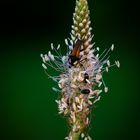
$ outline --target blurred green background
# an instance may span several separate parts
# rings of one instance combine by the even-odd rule
[[[41,66],[42,60],[41,62],[40,53],[46,53],[50,48],[50,43],[54,42],[57,46],[58,43],[62,44],[63,55],[66,51],[64,43],[64,39],[69,36],[72,22],[72,16],[75,5],[75,0],[71,0],[67,1],[63,0],[50,0],[18,1],[17,0],[0,2],[0,15],[1,19],[0,28],[1,37],[0,38],[0,56],[1,83],[0,93],[1,105],[0,117],[1,115],[0,124],[1,129],[0,140],[63,140],[68,133],[67,125],[65,119],[58,115],[55,100],[59,96],[50,89],[56,84],[47,78]],[[114,43],[115,45],[115,50],[112,56],[112,60],[119,59],[121,63],[121,69],[114,67],[109,72],[104,74],[106,83],[109,87],[109,93],[103,95],[101,99],[97,104],[92,114],[92,123],[90,129],[90,133],[94,140],[126,140],[139,139],[140,127],[139,92],[139,74],[140,70],[139,61],[139,51],[138,36],[137,8],[135,8],[134,2],[130,2],[125,0],[103,0],[89,0],[90,14],[92,22],[93,32],[95,36],[93,41],[96,42],[96,47],[100,47],[102,50]]]

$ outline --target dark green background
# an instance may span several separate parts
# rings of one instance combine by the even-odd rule
[[[48,79],[47,78],[41,66],[41,62],[40,53],[46,53],[50,48],[50,43],[54,41],[54,44],[61,43],[63,52],[65,54],[64,38],[68,37],[70,32],[70,27],[72,23],[72,16],[75,5],[75,0],[50,0],[18,1],[12,0],[14,1],[8,1],[0,2],[0,15],[1,19],[0,24],[0,31],[1,35],[0,40],[0,55],[1,57],[0,62],[1,78],[0,87],[1,103],[0,120],[1,124],[0,139],[5,140],[62,140],[68,133],[66,122],[62,117],[57,114],[57,107],[55,100],[59,96],[50,89],[55,83]],[[135,3],[124,0],[103,0],[89,0],[89,7],[90,7],[93,32],[95,36],[93,41],[96,42],[96,47],[99,46],[102,50],[114,43],[115,45],[115,50],[112,56],[112,60],[119,59],[121,63],[121,67],[119,70],[115,67],[110,70],[110,72],[105,74],[105,79],[106,83],[109,87],[109,94],[103,94],[101,101],[96,104],[96,108],[93,112],[90,133],[94,140],[133,140],[140,139],[140,128],[139,91],[139,74],[140,70],[139,63],[139,45],[138,41],[139,36],[138,31],[138,12]]]

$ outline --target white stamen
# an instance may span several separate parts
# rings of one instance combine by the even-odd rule
[[[71,31],[74,36],[75,32],[75,31],[73,30]]]
[[[46,53],[45,55],[44,58],[45,56],[45,61],[49,61],[50,60],[48,56],[47,55]]]
[[[89,33],[92,29],[92,28],[91,26],[89,29]]]
[[[73,29],[76,27],[73,25],[70,27]]]
[[[50,58],[51,53],[49,50],[48,55]]]
[[[87,116],[86,123],[87,124],[89,124],[89,118]]]
[[[90,85],[90,82],[87,78],[86,80]]]
[[[80,103],[79,98],[77,97],[75,97],[75,101],[78,103]]]
[[[102,84],[102,82],[99,82],[98,86],[99,88]]]
[[[102,77],[102,75],[101,74],[97,74],[96,77],[96,81],[99,81]]]
[[[80,105],[76,106],[80,109],[81,112],[83,108],[82,104],[81,103]]]
[[[76,61],[72,64],[76,65],[78,62]]]
[[[75,38],[71,33],[71,38],[74,42]]]
[[[78,87],[74,84],[71,84],[71,87],[76,89]]]
[[[70,39],[70,42],[72,46],[73,44],[73,40]]]
[[[40,57],[43,58],[43,54],[40,54]]]
[[[60,90],[54,87],[52,87],[52,90],[56,92],[60,92]]]
[[[93,102],[95,103],[100,100],[101,96],[100,96]]]
[[[99,54],[97,54],[96,56],[98,59],[99,55]]]
[[[85,136],[84,140],[88,140],[87,136],[86,138]]]
[[[62,59],[62,63],[65,64],[65,62],[66,56],[63,56]]]
[[[73,46],[71,45],[69,45],[69,50],[72,50],[73,48]]]
[[[75,112],[76,110],[76,105],[77,104],[73,103],[73,108]]]
[[[97,49],[97,51],[101,50],[98,48],[100,47],[95,48]]]
[[[89,99],[88,101],[88,104],[91,105],[92,105],[92,103]]]
[[[92,45],[90,45],[89,44],[88,49],[90,49],[94,46]]]
[[[88,25],[92,24],[91,23],[91,21],[88,21]]]
[[[88,135],[88,140],[92,140],[93,139],[89,136]]]
[[[104,68],[106,69],[106,72],[108,72],[108,67]]]
[[[63,88],[62,87],[60,83],[58,84],[59,88]]]
[[[89,95],[88,98],[89,99],[91,99],[96,98],[92,95]]]
[[[69,46],[68,41],[69,40],[65,39],[65,43],[68,47]]]
[[[47,69],[47,66],[43,63],[42,62],[42,67],[45,69]]]
[[[53,51],[54,48],[53,43],[51,43],[51,48]]]
[[[91,36],[88,40],[88,42],[91,42],[92,40]]]
[[[111,61],[107,60],[107,65],[110,66],[110,62]]]
[[[112,44],[111,49],[113,52],[114,48],[114,44]]]
[[[102,90],[100,90],[97,92],[97,97],[101,92],[102,94]]]
[[[60,100],[56,100],[54,101],[58,104],[60,104]]]
[[[44,57],[42,57],[42,60],[45,64],[46,62],[46,61]]]
[[[83,132],[81,135],[81,138],[85,138],[83,137],[85,136]]]
[[[74,18],[73,20],[74,24],[77,25],[78,24],[76,20]]]
[[[60,48],[60,44],[57,46],[57,50]]]
[[[54,55],[51,54],[50,57],[52,61],[56,60],[54,59]]]
[[[119,69],[120,66],[120,62],[119,61],[115,61],[115,63]]]
[[[104,90],[106,94],[108,91],[108,87],[105,87]]]

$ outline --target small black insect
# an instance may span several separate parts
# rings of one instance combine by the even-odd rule
[[[90,92],[90,90],[88,89],[82,89],[81,92],[83,94],[89,94]]]
[[[89,79],[89,76],[86,72],[84,75],[84,82],[87,83],[86,79]]]

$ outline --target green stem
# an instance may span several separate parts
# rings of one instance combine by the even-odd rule
[[[71,132],[72,140],[79,140],[80,132]]]

